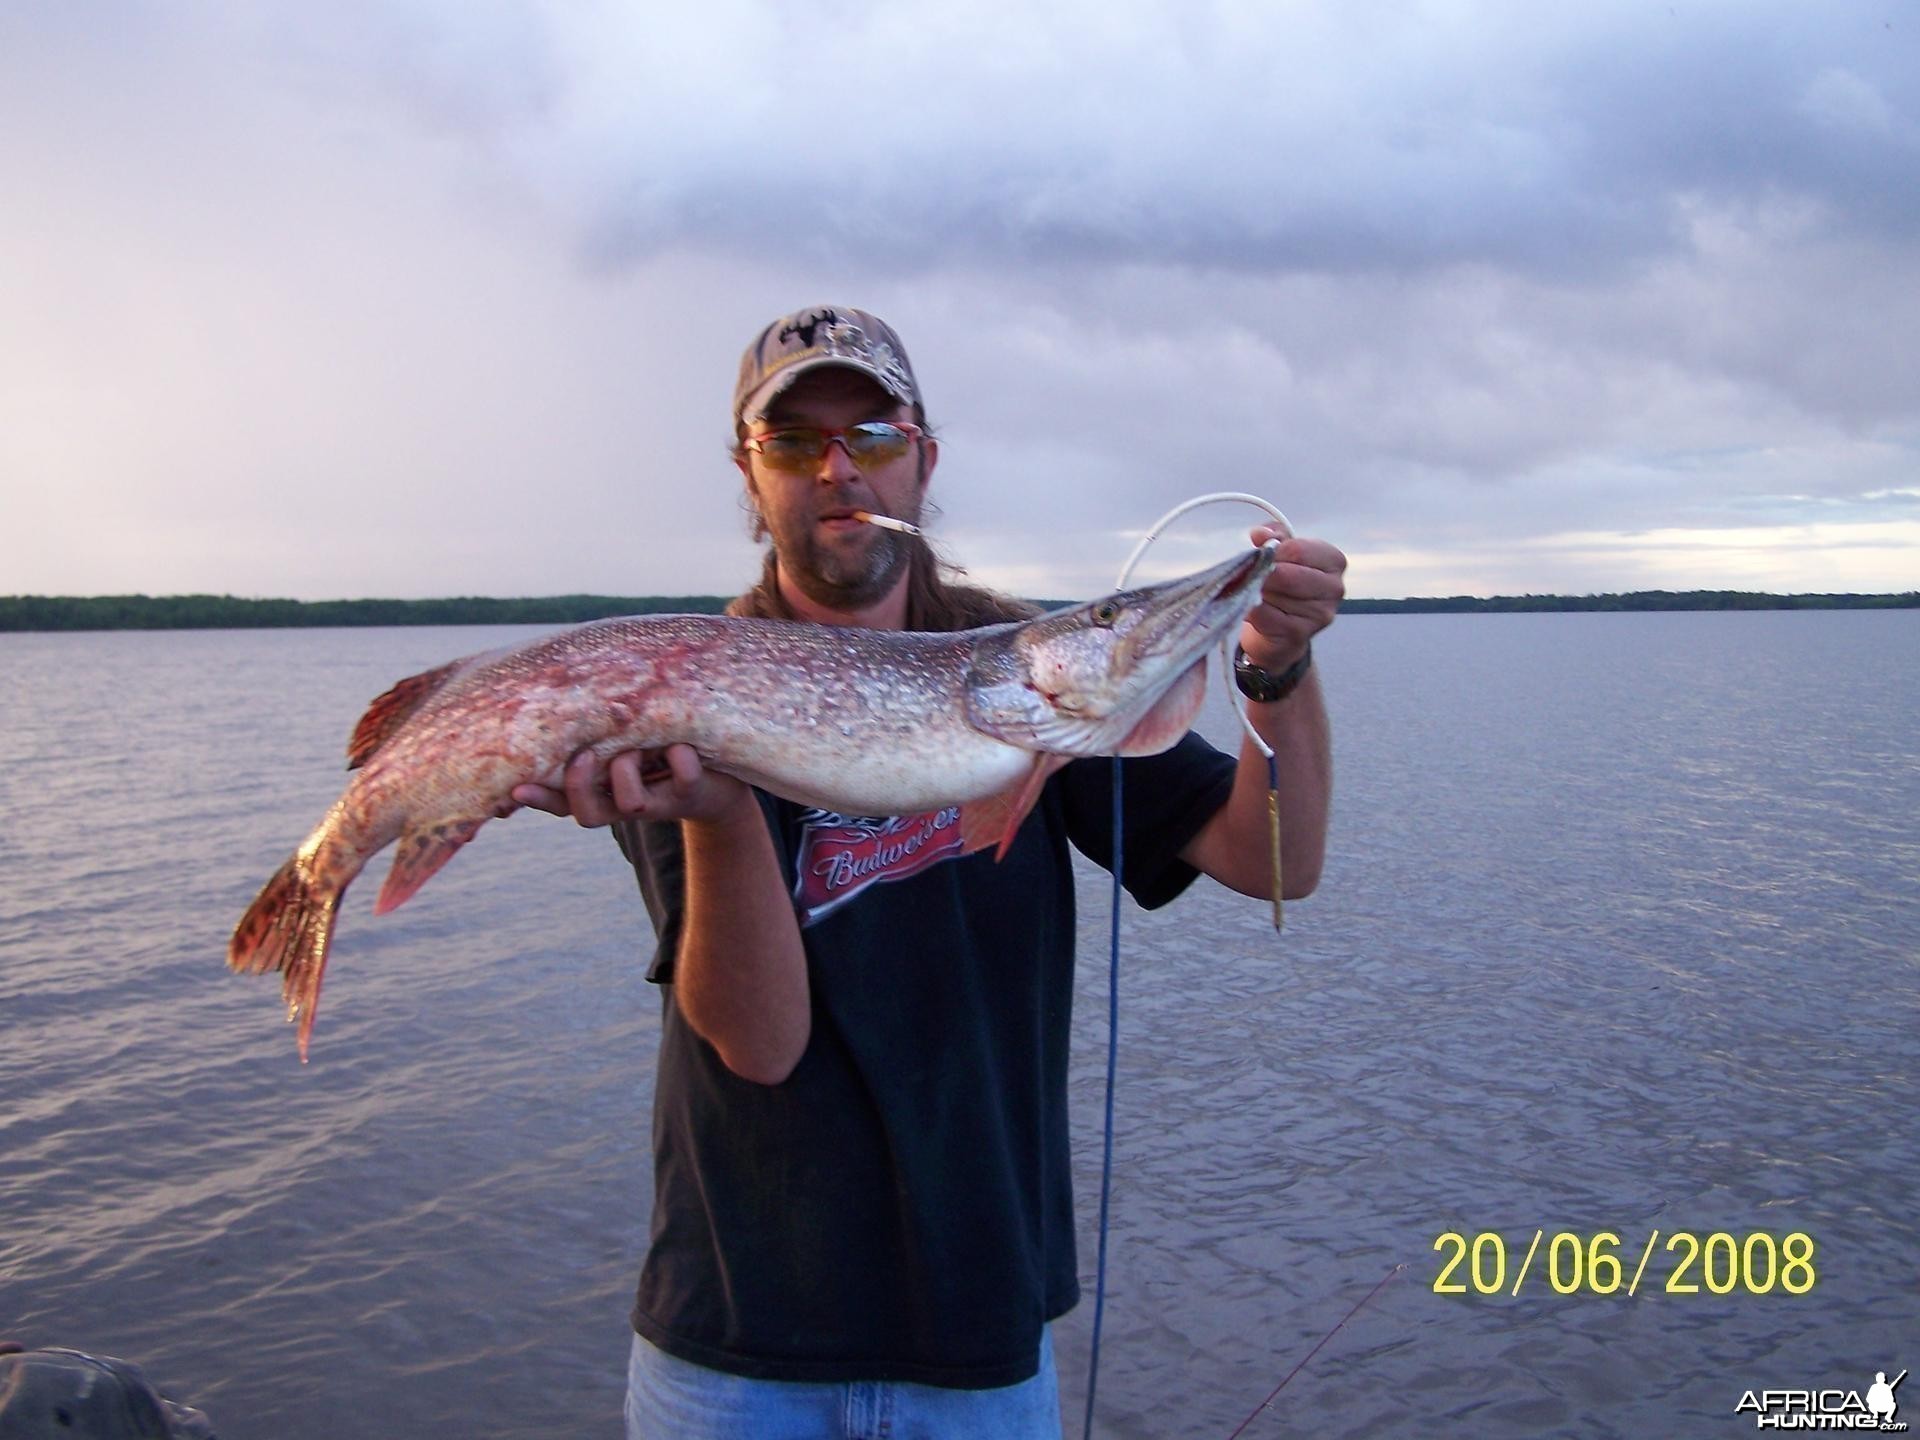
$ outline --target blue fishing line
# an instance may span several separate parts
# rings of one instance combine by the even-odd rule
[[[1108,1020],[1109,1034],[1105,1082],[1104,1121],[1095,1301],[1083,1433],[1084,1440],[1091,1438],[1102,1326],[1107,1262],[1114,1123],[1118,1020],[1119,936],[1123,873],[1122,761],[1117,755],[1112,758],[1112,900],[1111,909]]]
[[[1095,1302],[1089,1362],[1083,1440],[1091,1440],[1103,1315],[1108,1244],[1114,1122],[1118,1024],[1119,933],[1123,880],[1122,762],[1118,755],[1112,757],[1112,903],[1111,907],[1108,1022],[1109,1032],[1105,1087],[1103,1141]],[[1199,497],[1169,511],[1140,541],[1120,572],[1116,587],[1123,587],[1140,557],[1169,522],[1193,508],[1218,501],[1239,501],[1253,504],[1271,514],[1291,537],[1293,528],[1282,512],[1259,496],[1236,493],[1218,493]],[[1266,753],[1271,789],[1278,794],[1277,760],[1241,712],[1242,725]]]

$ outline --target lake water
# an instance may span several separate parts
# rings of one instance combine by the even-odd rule
[[[1775,613],[1346,617],[1316,647],[1336,719],[1337,817],[1324,884],[1275,937],[1263,909],[1204,882],[1169,909],[1125,915],[1112,1268],[1099,1387],[1101,1435],[1226,1437],[1323,1338],[1327,1343],[1244,1434],[1733,1435],[1755,1427],[1734,1409],[1749,1388],[1865,1388],[1920,1361],[1920,898],[1920,613]],[[340,791],[343,742],[365,701],[402,675],[533,632],[510,628],[0,636],[0,1336],[134,1358],[172,1395],[206,1409],[224,1438],[617,1435],[631,1290],[646,1231],[656,995],[641,977],[651,933],[612,841],[533,814],[494,825],[406,908],[376,922],[368,882],[345,905],[309,1066],[298,1065],[273,978],[227,974],[225,938],[251,896]],[[1086,870],[1074,1077],[1083,1270],[1091,1294],[1105,1016],[1106,877]],[[1549,1285],[1553,1235],[1617,1233],[1625,1270],[1616,1294]],[[1058,1327],[1065,1410],[1078,1435],[1091,1299]],[[1504,1272],[1489,1240],[1449,1275],[1467,1294],[1435,1294],[1443,1232],[1504,1237]],[[1707,1244],[1670,1294],[1673,1233],[1734,1236],[1753,1268]],[[1795,1232],[1814,1242],[1811,1290],[1800,1270],[1763,1264]],[[1407,1269],[1329,1340],[1340,1318],[1398,1264]],[[1633,1297],[1625,1285],[1654,1231],[1659,1242]],[[1511,1294],[1536,1229],[1548,1237]]]

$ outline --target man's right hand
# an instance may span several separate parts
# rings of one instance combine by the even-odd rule
[[[528,782],[514,787],[510,796],[518,805],[572,818],[584,828],[598,828],[629,819],[713,821],[727,818],[754,804],[750,787],[740,780],[705,767],[692,745],[676,744],[661,750],[625,750],[602,762],[589,750],[575,755],[564,769],[561,790]]]

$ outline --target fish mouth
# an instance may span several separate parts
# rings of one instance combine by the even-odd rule
[[[1212,599],[1216,601],[1231,599],[1245,588],[1249,580],[1255,578],[1255,571],[1262,578],[1271,565],[1261,565],[1262,558],[1273,553],[1277,542],[1268,542],[1268,544],[1249,551],[1232,574],[1226,577]]]
[[[1260,584],[1275,562],[1273,545],[1244,551],[1214,567],[1185,577],[1110,595],[1006,628],[1004,634],[982,639],[968,675],[968,722],[983,733],[1029,749],[1077,755],[1153,753],[1185,726],[1202,693],[1193,672],[1204,664],[1205,653],[1236,630],[1257,599]],[[1128,737],[1152,714],[1156,741],[1131,744]],[[1163,714],[1155,714],[1160,701],[1177,687],[1182,698]]]
[[[1162,741],[1120,753],[1151,753],[1185,730],[1199,704],[1206,654],[1236,631],[1253,605],[1261,582],[1274,565],[1276,545],[1269,543],[1199,574],[1151,588],[1141,596],[1162,597],[1151,603],[1155,611],[1127,641],[1130,665],[1143,679],[1102,728],[1110,740],[1116,730],[1129,737],[1138,726],[1165,730]],[[1171,714],[1161,717],[1162,700],[1181,695]]]
[[[1152,613],[1130,640],[1139,658],[1171,654],[1198,658],[1233,626],[1238,624],[1252,607],[1254,593],[1274,564],[1276,547],[1271,542],[1201,573],[1138,592],[1140,600],[1153,595]]]

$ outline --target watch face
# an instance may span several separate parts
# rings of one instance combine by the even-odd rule
[[[1262,702],[1271,702],[1283,698],[1293,690],[1303,676],[1311,661],[1311,647],[1305,653],[1284,671],[1276,675],[1257,666],[1241,651],[1236,654],[1234,669],[1237,688],[1249,699]]]
[[[1256,666],[1243,654],[1236,659],[1234,669],[1237,688],[1248,698],[1257,701],[1273,700],[1276,687],[1275,677]]]

